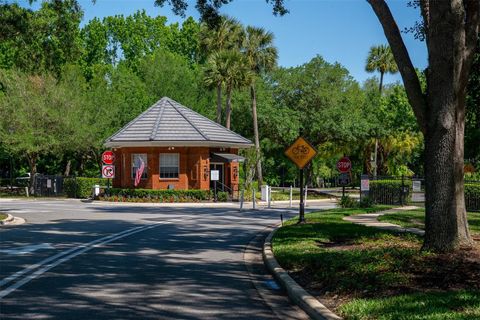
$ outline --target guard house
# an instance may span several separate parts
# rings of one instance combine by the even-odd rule
[[[251,141],[237,134],[167,97],[164,97],[112,136],[105,141],[105,146],[112,149],[115,155],[115,176],[112,186],[122,188],[133,188],[138,164],[144,162],[144,169],[139,183],[136,188],[161,189],[199,189],[204,190],[213,189],[213,184],[210,180],[210,170],[219,170],[219,180],[216,188],[233,193],[238,192],[239,174],[239,163],[245,159],[237,154],[240,148],[248,148],[253,145]]]

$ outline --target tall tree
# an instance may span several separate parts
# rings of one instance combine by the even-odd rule
[[[380,45],[371,47],[366,61],[366,72],[379,72],[380,76],[379,91],[381,96],[383,88],[383,79],[385,73],[389,73],[393,74],[398,72],[398,68],[392,53],[390,47],[386,45]]]
[[[215,87],[218,89],[225,86],[226,94],[225,126],[230,130],[231,123],[232,101],[232,93],[234,89],[244,86],[251,78],[250,74],[251,74],[244,57],[239,51],[230,49],[232,50],[224,50],[213,53],[208,59],[204,74],[204,81],[207,86],[211,88]],[[221,123],[222,108],[220,103],[220,111],[217,104],[217,122]],[[217,100],[220,97],[217,90]]]
[[[380,72],[379,93],[381,97],[382,94],[384,73],[394,73],[398,72],[398,69],[394,59],[393,55],[389,46],[385,45],[371,47],[366,61],[366,72]],[[376,176],[378,168],[378,143],[379,145],[378,137],[375,137],[374,154],[374,162],[373,175]]]
[[[269,32],[262,28],[248,26],[246,29],[245,36],[243,40],[242,47],[248,66],[253,73],[259,75],[267,71],[271,71],[276,65],[278,56],[276,47],[273,45],[274,37],[273,33]],[[252,77],[250,88],[252,112],[255,146],[257,154],[257,168],[258,188],[262,186],[263,182],[261,154],[257,114],[257,100],[255,86],[255,77]]]
[[[440,252],[456,250],[462,246],[472,246],[466,215],[464,192],[464,138],[466,89],[470,70],[474,56],[480,25],[480,0],[446,0],[442,1],[426,0],[416,1],[422,15],[422,28],[428,52],[427,89],[424,94],[397,24],[385,0],[367,0],[380,21],[402,76],[409,102],[412,107],[425,139],[426,220],[426,231],[423,248]]]
[[[216,121],[217,123],[221,123],[222,119],[222,93],[223,81],[226,75],[222,76],[220,71],[225,61],[220,59],[223,53],[219,52],[230,50],[235,50],[239,49],[243,30],[240,23],[236,20],[230,17],[222,16],[220,19],[220,23],[212,27],[206,24],[203,24],[200,32],[200,46],[207,57],[213,56],[207,60],[207,71],[205,81],[206,84],[211,88],[215,87],[217,98]],[[216,75],[221,77],[214,81],[212,77]]]

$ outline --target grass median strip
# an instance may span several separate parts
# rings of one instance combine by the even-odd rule
[[[0,221],[5,220],[7,218],[7,214],[3,213],[0,212]]]
[[[358,225],[342,220],[344,216],[372,212],[387,209],[385,206],[365,209],[334,209],[307,215],[307,224],[295,224],[296,220],[289,221],[277,231],[272,241],[274,254],[281,265],[290,272],[291,276],[324,304],[347,319],[480,319],[480,250],[449,255],[443,255],[420,251],[423,239],[411,234],[398,234],[369,227]]]

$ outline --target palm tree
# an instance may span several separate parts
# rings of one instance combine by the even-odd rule
[[[213,69],[221,66],[214,66],[219,63],[218,57],[213,57],[211,56],[225,50],[231,50],[239,48],[243,32],[241,24],[235,19],[224,16],[220,19],[220,23],[215,28],[211,28],[205,24],[202,25],[200,33],[200,46],[202,50],[206,54],[209,66],[207,66],[208,74],[206,74],[205,82],[209,88],[216,89],[217,99],[217,104],[216,119],[217,123],[221,123],[222,115],[222,88],[223,80],[206,79],[211,78],[212,74],[219,73]]]
[[[217,92],[217,99],[216,122],[221,124],[222,116],[222,89],[226,76],[226,70],[225,61],[221,57],[220,51],[215,53],[211,54],[207,61],[206,67],[204,71],[204,82],[207,88],[211,89],[215,88]]]
[[[226,119],[225,124],[226,128],[230,129],[231,123],[231,115],[232,107],[231,100],[233,90],[244,86],[251,81],[251,74],[244,57],[239,51],[233,50],[222,50],[212,54],[208,60],[204,78],[205,84],[209,87],[215,87],[220,88],[225,87],[226,93]],[[220,113],[220,118],[222,109],[220,103],[220,110],[216,110]],[[221,124],[221,119],[216,120]]]
[[[237,89],[243,87],[249,83],[250,83],[252,78],[253,78],[252,73],[249,69],[244,56],[238,51],[230,50],[226,51],[222,54],[227,68],[227,75],[225,79],[226,95],[226,128],[230,130],[231,118],[231,114],[232,108],[231,101],[233,89]]]
[[[372,46],[369,52],[366,63],[366,72],[380,72],[380,78],[379,91],[381,96],[383,88],[383,78],[385,73],[389,73],[393,74],[398,72],[398,68],[393,56],[391,49],[388,45],[382,45],[378,46]]]
[[[369,52],[366,63],[366,72],[380,72],[379,94],[382,95],[383,85],[383,78],[385,73],[389,73],[393,74],[398,72],[398,68],[392,53],[391,48],[387,45],[382,45],[378,46],[372,46]],[[375,138],[374,158],[375,164],[373,175],[376,176],[377,174],[377,166],[378,142],[378,138]]]
[[[242,50],[244,54],[249,68],[254,74],[258,75],[264,72],[272,70],[276,65],[278,55],[276,47],[273,46],[274,34],[262,28],[248,26],[243,39]],[[263,183],[262,167],[260,154],[261,154],[259,139],[259,135],[256,102],[255,77],[252,77],[250,84],[250,90],[252,105],[252,112],[254,135],[255,145],[257,156],[257,169],[258,187],[260,188]]]

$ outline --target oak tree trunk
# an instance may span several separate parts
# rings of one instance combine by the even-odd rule
[[[425,148],[426,215],[426,232],[424,244],[424,248],[439,251],[450,251],[460,246],[472,244],[467,221],[464,194],[464,136],[465,114],[466,78],[463,79],[462,69],[465,59],[464,48],[458,44],[465,41],[465,35],[463,30],[459,30],[454,26],[462,21],[454,21],[463,18],[462,13],[455,13],[455,8],[449,8],[446,12],[432,11],[430,15],[432,23],[445,23],[442,32],[429,32],[428,36],[429,52],[429,67],[427,77],[427,105],[428,115],[426,119]],[[449,51],[448,55],[438,54]]]
[[[261,152],[259,138],[258,121],[257,117],[256,98],[256,94],[254,84],[251,84],[250,88],[252,104],[252,112],[253,124],[254,134],[255,146],[257,158],[257,169],[258,189],[260,190],[263,183],[262,167],[261,160]]]
[[[423,19],[423,29],[428,50],[427,89],[426,95],[422,90],[419,80],[390,9],[384,0],[367,0],[371,5],[383,28],[402,77],[407,95],[425,139],[426,223],[426,231],[423,248],[439,252],[453,251],[463,246],[470,246],[473,241],[470,237],[465,208],[463,171],[464,159],[464,138],[466,86],[480,28],[480,1],[472,0],[420,0],[419,5]]]
[[[38,158],[37,154],[33,153],[31,154],[27,154],[27,158],[30,170],[29,188],[29,192],[32,196],[34,193],[34,189],[36,176],[37,170],[37,158]]]

